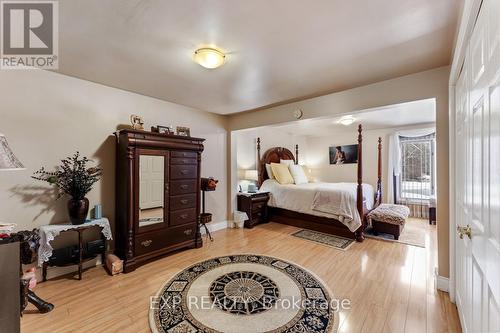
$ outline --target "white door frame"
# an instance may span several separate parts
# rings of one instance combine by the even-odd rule
[[[449,181],[449,228],[449,251],[450,255],[449,260],[450,265],[449,290],[450,300],[455,303],[455,290],[456,286],[455,279],[455,241],[456,237],[455,202],[455,188],[454,184],[455,178],[455,163],[456,159],[455,148],[455,86],[459,77],[465,57],[467,48],[467,43],[473,30],[481,6],[482,0],[465,0],[464,6],[454,51],[453,55],[453,59],[450,71],[449,86],[449,150],[450,154]]]

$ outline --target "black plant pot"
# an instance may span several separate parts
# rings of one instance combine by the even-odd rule
[[[84,198],[80,200],[70,199],[68,202],[68,211],[72,225],[79,225],[84,223],[87,217],[87,216],[89,209],[89,200],[86,198]]]

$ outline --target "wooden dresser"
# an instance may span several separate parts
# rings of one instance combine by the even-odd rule
[[[139,264],[178,249],[200,247],[202,243],[198,221],[200,213],[200,162],[204,139],[134,130],[122,130],[117,133],[116,170],[116,253],[124,262],[124,271],[129,272],[134,270]]]

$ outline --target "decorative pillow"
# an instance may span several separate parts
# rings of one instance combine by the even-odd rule
[[[308,180],[306,175],[302,166],[293,164],[289,166],[289,170],[294,180],[295,184],[300,185],[298,184],[303,184],[308,183]]]
[[[294,161],[292,160],[280,160],[280,163],[283,164],[287,165],[289,167],[290,165],[294,165]]]
[[[271,164],[265,164],[266,171],[269,179],[275,179],[275,178],[272,171]]]
[[[281,184],[293,184],[294,180],[291,174],[290,173],[289,169],[286,164],[276,163],[271,163],[271,166],[273,174],[276,180]]]

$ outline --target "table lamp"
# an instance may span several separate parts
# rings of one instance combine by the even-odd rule
[[[257,170],[245,170],[245,176],[244,174],[245,180],[246,180],[254,182],[258,180],[258,174]],[[248,186],[247,192],[251,193],[255,193],[257,191],[257,187],[255,183],[250,183]]]

